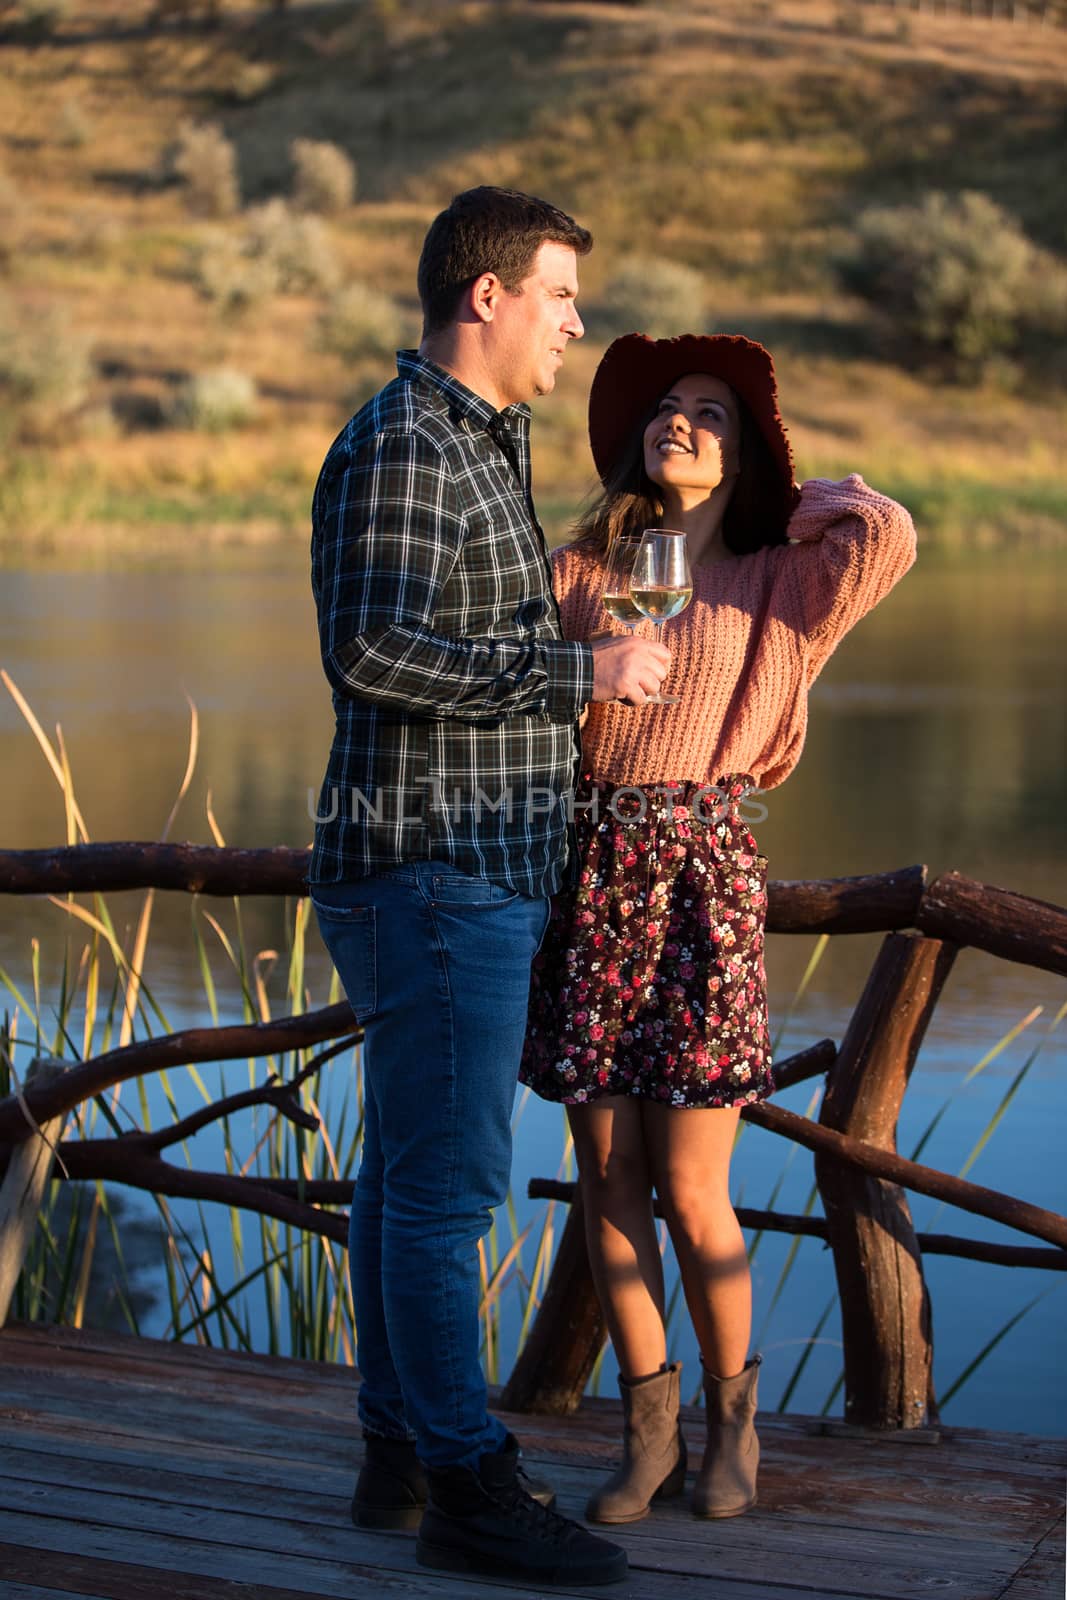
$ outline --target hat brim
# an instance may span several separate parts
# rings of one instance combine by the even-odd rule
[[[589,400],[589,436],[594,461],[601,481],[606,483],[642,419],[677,379],[691,373],[706,373],[722,380],[743,400],[761,432],[777,468],[785,521],[795,505],[796,495],[792,451],[779,410],[773,358],[761,344],[742,335],[688,335],[658,340],[636,333],[619,337],[607,348],[594,377]]]

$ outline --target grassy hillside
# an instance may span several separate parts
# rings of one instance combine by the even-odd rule
[[[913,507],[927,541],[951,550],[1055,542],[1067,523],[1067,492],[1054,469],[1067,410],[1062,383],[1000,379],[956,385],[890,361],[867,307],[840,292],[830,263],[864,204],[913,201],[932,189],[983,191],[1007,208],[1039,244],[1067,253],[1061,185],[1067,33],[1058,29],[799,0],[703,0],[643,6],[536,0],[346,0],[270,11],[225,4],[219,26],[154,22],[139,0],[74,4],[51,39],[0,40],[0,351],[20,341],[61,396],[34,424],[8,406],[0,422],[8,462],[0,486],[0,560],[226,559],[303,560],[310,490],[325,447],[356,401],[389,373],[373,337],[346,361],[320,343],[328,286],[271,293],[244,310],[221,309],[197,290],[197,254],[243,238],[250,208],[290,191],[293,138],[336,142],[358,165],[357,200],[320,226],[340,279],[391,297],[371,318],[380,335],[417,336],[414,266],[425,225],[456,189],[487,180],[544,192],[595,231],[579,303],[590,328],[537,417],[535,457],[539,502],[551,531],[559,534],[592,481],[583,419],[589,378],[607,339],[631,325],[605,306],[605,283],[627,257],[662,257],[701,274],[696,320],[709,329],[750,332],[773,346],[801,476],[857,470]],[[218,220],[193,215],[169,155],[182,122],[218,124],[237,149],[243,212]],[[253,377],[260,393],[253,422],[215,434],[180,424],[173,404],[186,376],[222,366]],[[88,381],[65,376],[82,340],[89,355]],[[667,314],[665,285],[649,285],[648,314]]]

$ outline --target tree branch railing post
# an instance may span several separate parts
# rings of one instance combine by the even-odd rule
[[[881,1429],[915,1429],[937,1420],[932,1375],[933,1337],[930,1301],[906,1192],[902,1187],[816,1151],[814,1167],[835,1265],[843,1332],[846,1422]],[[928,1022],[959,947],[917,934],[890,933],[884,940],[829,1074],[819,1120],[821,1125],[896,1154],[896,1129],[903,1098]]]
[[[858,877],[770,884],[766,931],[782,933],[881,933],[885,936],[840,1048],[823,1039],[774,1066],[777,1088],[829,1075],[819,1122],[770,1103],[744,1107],[745,1119],[812,1151],[826,1219],[745,1212],[741,1225],[825,1237],[834,1252],[845,1350],[845,1423],[834,1426],[901,1431],[918,1438],[938,1418],[932,1383],[932,1326],[920,1250],[1015,1266],[1067,1269],[1067,1216],[903,1158],[896,1151],[896,1126],[906,1087],[935,1004],[958,951],[968,945],[1038,970],[1067,975],[1067,909],[947,871],[927,887],[924,865]],[[77,1063],[34,1061],[21,1088],[0,1101],[0,1327],[8,1311],[48,1176],[125,1183],[152,1192],[246,1208],[344,1244],[348,1218],[328,1209],[351,1199],[351,1182],[194,1171],[163,1160],[165,1147],[234,1111],[262,1103],[303,1127],[315,1120],[296,1094],[305,1078],[362,1034],[347,1004],[274,1020],[192,1029],[146,1039]],[[201,894],[306,895],[307,851],[126,843],[30,852],[0,850],[0,894],[71,893],[156,887]],[[571,1202],[542,1301],[502,1396],[506,1409],[566,1414],[577,1407],[606,1339],[605,1323],[592,1278],[579,1188],[534,1179],[530,1196]],[[303,1051],[333,1041],[286,1084],[273,1077],[255,1089],[223,1099],[160,1131],[137,1130],[101,1140],[60,1140],[67,1113],[117,1083],[178,1065]],[[915,1233],[905,1195],[909,1188],[1031,1236],[1052,1249]]]
[[[52,1168],[66,1115],[62,1113],[34,1129],[11,1153],[0,1186],[0,1329],[5,1325],[36,1223],[37,1215]],[[45,1057],[37,1057],[28,1066],[25,1082],[25,1089],[43,1089],[56,1082],[66,1070],[67,1063]],[[19,1099],[25,1109],[24,1096]]]

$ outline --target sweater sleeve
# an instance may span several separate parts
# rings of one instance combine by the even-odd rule
[[[807,640],[810,684],[846,633],[890,591],[916,560],[916,532],[910,515],[901,505],[869,488],[857,473],[839,482],[815,478],[802,484],[800,499],[786,530],[792,548],[787,561],[798,629]]]

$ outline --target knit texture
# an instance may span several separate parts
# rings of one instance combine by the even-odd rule
[[[781,785],[799,761],[806,735],[808,690],[843,636],[891,590],[916,560],[916,535],[911,517],[902,506],[873,490],[855,473],[841,481],[806,480],[787,530],[790,542],[694,569],[694,599],[682,616],[666,624],[662,635],[674,658],[665,687],[680,698],[678,705],[632,708],[616,703],[592,703],[583,731],[584,764],[594,776],[627,785],[681,781],[713,782],[722,774],[750,772],[762,791]],[[554,580],[566,639],[584,640],[597,633],[626,633],[601,606],[603,568],[596,555],[577,542],[553,553]],[[637,633],[652,637],[652,623],[642,623]]]

